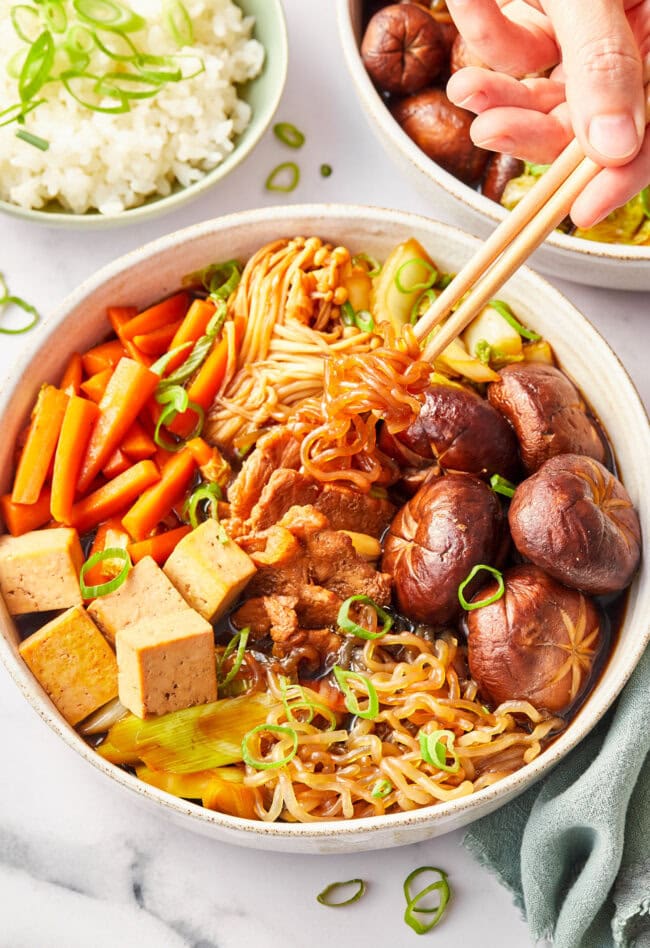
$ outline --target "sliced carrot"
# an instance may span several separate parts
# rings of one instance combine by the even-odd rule
[[[183,449],[166,463],[161,473],[160,480],[143,493],[123,519],[123,525],[134,540],[139,541],[145,539],[168,513],[184,494],[196,470],[196,462],[190,451]]]
[[[137,463],[75,504],[72,509],[69,524],[75,527],[82,534],[110,517],[114,516],[126,508],[144,491],[161,478],[160,474],[155,464],[148,459]]]
[[[186,442],[185,448],[192,454],[195,459],[197,466],[201,467],[207,465],[213,456],[213,450],[211,446],[207,444],[203,438],[197,437]]]
[[[41,388],[32,417],[29,433],[19,462],[12,492],[13,503],[35,504],[38,500],[45,482],[56,447],[67,404],[69,399],[65,393],[51,385],[46,385]]]
[[[127,549],[134,564],[147,556],[151,556],[159,565],[163,565],[177,544],[192,528],[188,525],[184,525],[177,528],[159,534],[153,537],[129,544]]]
[[[80,389],[89,399],[98,404],[100,403],[114,370],[109,367],[93,375],[80,385]]]
[[[69,395],[78,395],[83,377],[82,358],[79,353],[73,353],[68,362],[59,386],[60,389]]]
[[[147,366],[152,365],[153,359],[141,352],[131,339],[125,339],[122,334],[125,326],[137,316],[137,309],[134,307],[109,307],[107,312],[109,320],[114,330],[130,357],[136,361]]]
[[[187,390],[190,401],[195,402],[205,411],[210,408],[224,378],[227,366],[228,348],[226,337],[222,337],[214,346]],[[187,437],[198,423],[196,413],[189,408],[187,411],[178,415],[168,427],[170,431],[182,437]],[[245,327],[245,320],[238,316],[235,320],[235,334],[236,346],[241,340]]]
[[[208,300],[195,299],[190,306],[184,319],[169,346],[170,351],[191,342],[195,342],[205,334],[208,325],[216,310],[214,303]],[[171,359],[166,368],[166,374],[170,373],[180,366],[188,357],[192,349],[188,347]]]
[[[85,453],[78,482],[79,492],[84,493],[126,435],[140,411],[155,389],[159,381],[159,377],[132,359],[122,358],[115,368],[99,406],[100,412]]]
[[[112,517],[98,527],[92,546],[89,552],[89,558],[95,554],[113,546],[121,546],[126,548],[128,537],[122,527],[120,517]],[[105,569],[104,564],[100,562],[91,567],[85,574],[84,581],[87,586],[99,585],[108,581],[112,578],[111,572]]]
[[[43,526],[51,519],[50,508],[50,489],[45,486],[35,504],[17,504],[13,502],[10,494],[3,495],[0,499],[0,506],[6,527],[13,536],[18,536]]]
[[[108,368],[114,368],[123,356],[127,354],[122,343],[119,339],[113,339],[98,345],[84,353],[82,357],[83,368],[87,375],[91,376]]]
[[[153,440],[138,421],[135,421],[125,436],[119,448],[133,460],[141,460],[147,457],[150,457],[156,453],[157,447]]]
[[[184,318],[190,303],[190,296],[186,291],[182,291],[141,312],[122,327],[121,335],[122,339],[134,340],[136,336],[149,333],[178,320]]]
[[[147,334],[137,335],[134,339],[135,343],[141,351],[148,355],[160,356],[167,351],[174,336],[182,324],[182,320],[178,320],[173,323],[162,327]]]
[[[99,412],[97,405],[93,401],[73,395],[68,401],[55,454],[52,481],[51,512],[54,519],[61,523],[68,524],[74,500],[76,483],[84,454]]]
[[[127,470],[133,464],[133,460],[128,457],[119,447],[113,453],[106,463],[101,473],[109,480],[110,480]]]

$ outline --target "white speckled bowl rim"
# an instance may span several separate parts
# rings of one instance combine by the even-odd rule
[[[432,179],[457,200],[494,224],[498,224],[505,219],[508,213],[505,208],[464,183],[427,157],[424,153],[402,129],[392,116],[363,66],[353,28],[350,14],[351,0],[336,0],[339,34],[346,62],[357,93],[365,110],[380,130],[420,173]],[[650,268],[650,246],[640,246],[605,243],[578,238],[555,231],[545,240],[547,244],[572,253],[596,259],[601,258],[623,263],[627,261],[647,261]],[[571,275],[567,268],[566,279],[572,279]]]
[[[95,754],[56,711],[17,653],[15,626],[0,602],[0,658],[25,697],[48,726],[82,757],[117,784],[161,807],[184,826],[231,843],[258,848],[300,852],[342,852],[381,848],[413,842],[445,833],[491,812],[535,782],[580,742],[609,708],[628,679],[650,639],[650,584],[647,569],[633,583],[624,626],[626,630],[625,646],[616,645],[617,671],[608,670],[569,726],[536,760],[495,784],[463,798],[404,813],[361,819],[307,824],[271,823],[241,819],[201,808],[152,787]],[[165,273],[160,259],[178,248],[204,242],[218,255],[219,242],[226,253],[240,234],[257,249],[261,240],[295,233],[328,235],[328,231],[345,232],[352,246],[393,243],[412,233],[426,240],[435,257],[438,246],[443,265],[455,244],[458,258],[469,256],[481,242],[457,229],[408,213],[350,205],[295,205],[242,212],[189,227],[153,241],[105,266],[73,292],[41,326],[38,347],[22,356],[0,394],[0,423],[4,429],[21,424],[44,375],[39,358],[72,324],[75,309],[89,314],[86,336],[90,342],[102,335],[91,327],[92,300],[110,280],[117,281],[117,293],[137,292],[135,276],[152,269]],[[586,319],[556,290],[527,268],[522,268],[504,289],[504,295],[516,304],[525,321],[537,329],[535,310],[543,307],[579,332],[581,344],[576,350],[576,360],[593,358],[604,362],[626,430],[626,441],[633,445],[632,460],[623,470],[623,476],[640,485],[650,468],[650,439],[647,416],[631,380],[612,350]],[[641,509],[643,530],[649,529],[650,492],[633,491],[633,500]],[[602,385],[596,380],[588,396],[597,412]],[[66,342],[57,358],[61,369],[71,342]],[[10,463],[5,464],[3,490],[7,489]],[[161,295],[174,287],[161,285]],[[104,318],[101,310],[92,325]],[[265,232],[255,235],[256,226]]]
[[[255,84],[260,88],[265,84],[269,90],[269,95],[253,117],[248,127],[236,138],[233,150],[214,168],[206,173],[197,181],[187,186],[175,188],[168,196],[151,195],[143,204],[125,210],[117,214],[104,215],[96,212],[81,214],[63,210],[48,210],[28,208],[0,199],[0,213],[47,227],[87,230],[107,229],[141,222],[169,213],[194,200],[217,184],[242,163],[258,144],[268,128],[277,110],[285,87],[288,67],[288,41],[286,21],[281,0],[264,0],[265,7],[264,16],[269,21],[274,20],[272,29],[274,36],[272,54],[277,60],[270,75],[268,60],[269,55],[268,42],[263,70],[259,76],[244,85],[244,90]]]

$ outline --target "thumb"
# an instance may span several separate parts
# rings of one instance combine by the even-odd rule
[[[625,164],[639,152],[645,132],[645,111],[641,55],[620,0],[545,0],[543,6],[552,21],[561,50],[566,78],[567,98],[574,130],[587,155],[600,164],[612,166]]]

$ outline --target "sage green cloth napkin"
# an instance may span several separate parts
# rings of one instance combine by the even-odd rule
[[[510,804],[473,825],[463,841],[480,863],[495,872],[526,916],[533,941],[546,938],[559,948],[650,948],[650,650],[646,652],[615,706],[599,725],[549,776]]]

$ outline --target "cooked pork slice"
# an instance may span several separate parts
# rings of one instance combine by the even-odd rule
[[[316,629],[299,629],[285,636],[279,632],[271,634],[274,641],[273,652],[274,657],[281,659],[288,657],[293,653],[300,653],[299,662],[306,662],[308,668],[315,670],[325,664],[332,664],[342,644],[343,638],[328,628]]]
[[[244,462],[240,472],[228,491],[228,497],[231,504],[231,517],[244,520],[248,518],[273,472],[281,468],[296,469],[300,466],[300,444],[285,427],[279,426],[273,428],[259,438],[254,450]]]
[[[232,621],[236,628],[250,628],[251,637],[258,640],[269,634],[273,637],[287,637],[298,630],[298,619],[295,609],[298,599],[293,596],[280,596],[255,597],[247,600],[232,616]]]
[[[275,471],[269,478],[250,516],[249,526],[251,530],[263,530],[278,522],[292,506],[313,505],[326,516],[332,529],[339,530],[352,530],[379,538],[392,520],[396,511],[395,506],[386,499],[373,497],[348,488],[330,484],[322,485],[295,470],[281,469]]]

